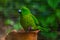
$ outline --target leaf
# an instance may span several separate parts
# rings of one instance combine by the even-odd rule
[[[49,5],[53,8],[56,8],[59,2],[59,0],[47,0]]]
[[[55,22],[55,16],[53,15],[49,16],[48,16],[46,20],[46,22],[47,24]]]
[[[42,26],[46,27],[47,26],[46,19],[47,18],[41,18],[40,21],[42,25]]]
[[[6,25],[13,25],[15,23],[10,19],[6,19],[4,23]]]
[[[6,8],[4,11],[4,16],[8,18],[9,18],[8,11]]]
[[[16,23],[13,27],[14,29],[18,31],[18,30],[22,29],[22,25],[21,27],[20,23]]]
[[[9,0],[0,0],[0,4],[1,3],[4,5],[6,5],[8,1]]]
[[[48,6],[44,5],[40,5],[38,9],[39,11],[44,12],[46,11],[46,7]]]
[[[4,8],[0,6],[0,11],[4,10],[2,9]]]
[[[37,3],[33,3],[31,4],[30,4],[33,10],[34,9],[38,9],[39,5]]]
[[[29,3],[32,1],[30,0],[24,0],[24,2]]]
[[[57,9],[56,11],[56,15],[60,20],[60,9]]]
[[[48,38],[55,39],[56,39],[57,35],[58,36],[57,32],[46,32],[42,31],[41,34],[42,35]]]

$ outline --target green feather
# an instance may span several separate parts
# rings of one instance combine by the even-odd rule
[[[39,23],[35,16],[32,15],[32,19],[33,18],[35,23],[39,25]]]
[[[30,10],[26,7],[22,7],[21,10],[20,18],[20,22],[23,28],[28,31],[29,26],[30,27],[34,30],[35,30],[39,27],[35,24],[38,24],[38,21],[35,16],[31,14]]]

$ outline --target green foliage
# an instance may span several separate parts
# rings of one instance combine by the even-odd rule
[[[54,23],[56,18],[55,15],[50,15],[52,16],[48,16],[46,20],[47,25],[48,24],[50,24]]]
[[[59,0],[47,0],[49,5],[53,8],[55,9],[57,6],[59,2]]]
[[[16,23],[11,19],[6,19],[4,23],[8,28],[9,26],[13,28],[6,29],[8,30],[5,32],[9,33],[13,30],[11,29],[18,30],[16,31],[23,29],[21,25],[20,26],[20,21],[19,19]]]
[[[46,10],[47,5],[46,7],[46,5],[43,5],[39,6],[38,10],[42,11],[40,12],[45,12]]]
[[[45,32],[41,32],[42,35],[50,39],[51,40],[56,40],[57,35],[58,36],[57,32],[47,32],[43,31]]]
[[[9,19],[6,19],[4,23],[6,25],[14,25],[14,24],[13,20]]]
[[[56,11],[56,15],[60,20],[60,9],[57,9]]]
[[[17,31],[22,29],[22,25],[21,27],[20,22],[17,23],[16,22],[13,26],[13,29],[17,30]]]

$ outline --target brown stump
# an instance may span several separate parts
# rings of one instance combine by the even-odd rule
[[[20,32],[22,31],[18,32],[11,32],[8,36],[7,34],[6,40],[37,40],[37,33],[40,31],[36,30],[38,31],[34,31],[26,32]]]

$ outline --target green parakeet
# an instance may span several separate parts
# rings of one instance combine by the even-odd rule
[[[33,30],[37,30],[39,22],[38,21],[34,15],[32,15],[32,14],[28,8],[26,7],[22,7],[20,11],[19,9],[18,11],[20,15],[20,22],[25,31],[28,31],[32,29]]]

